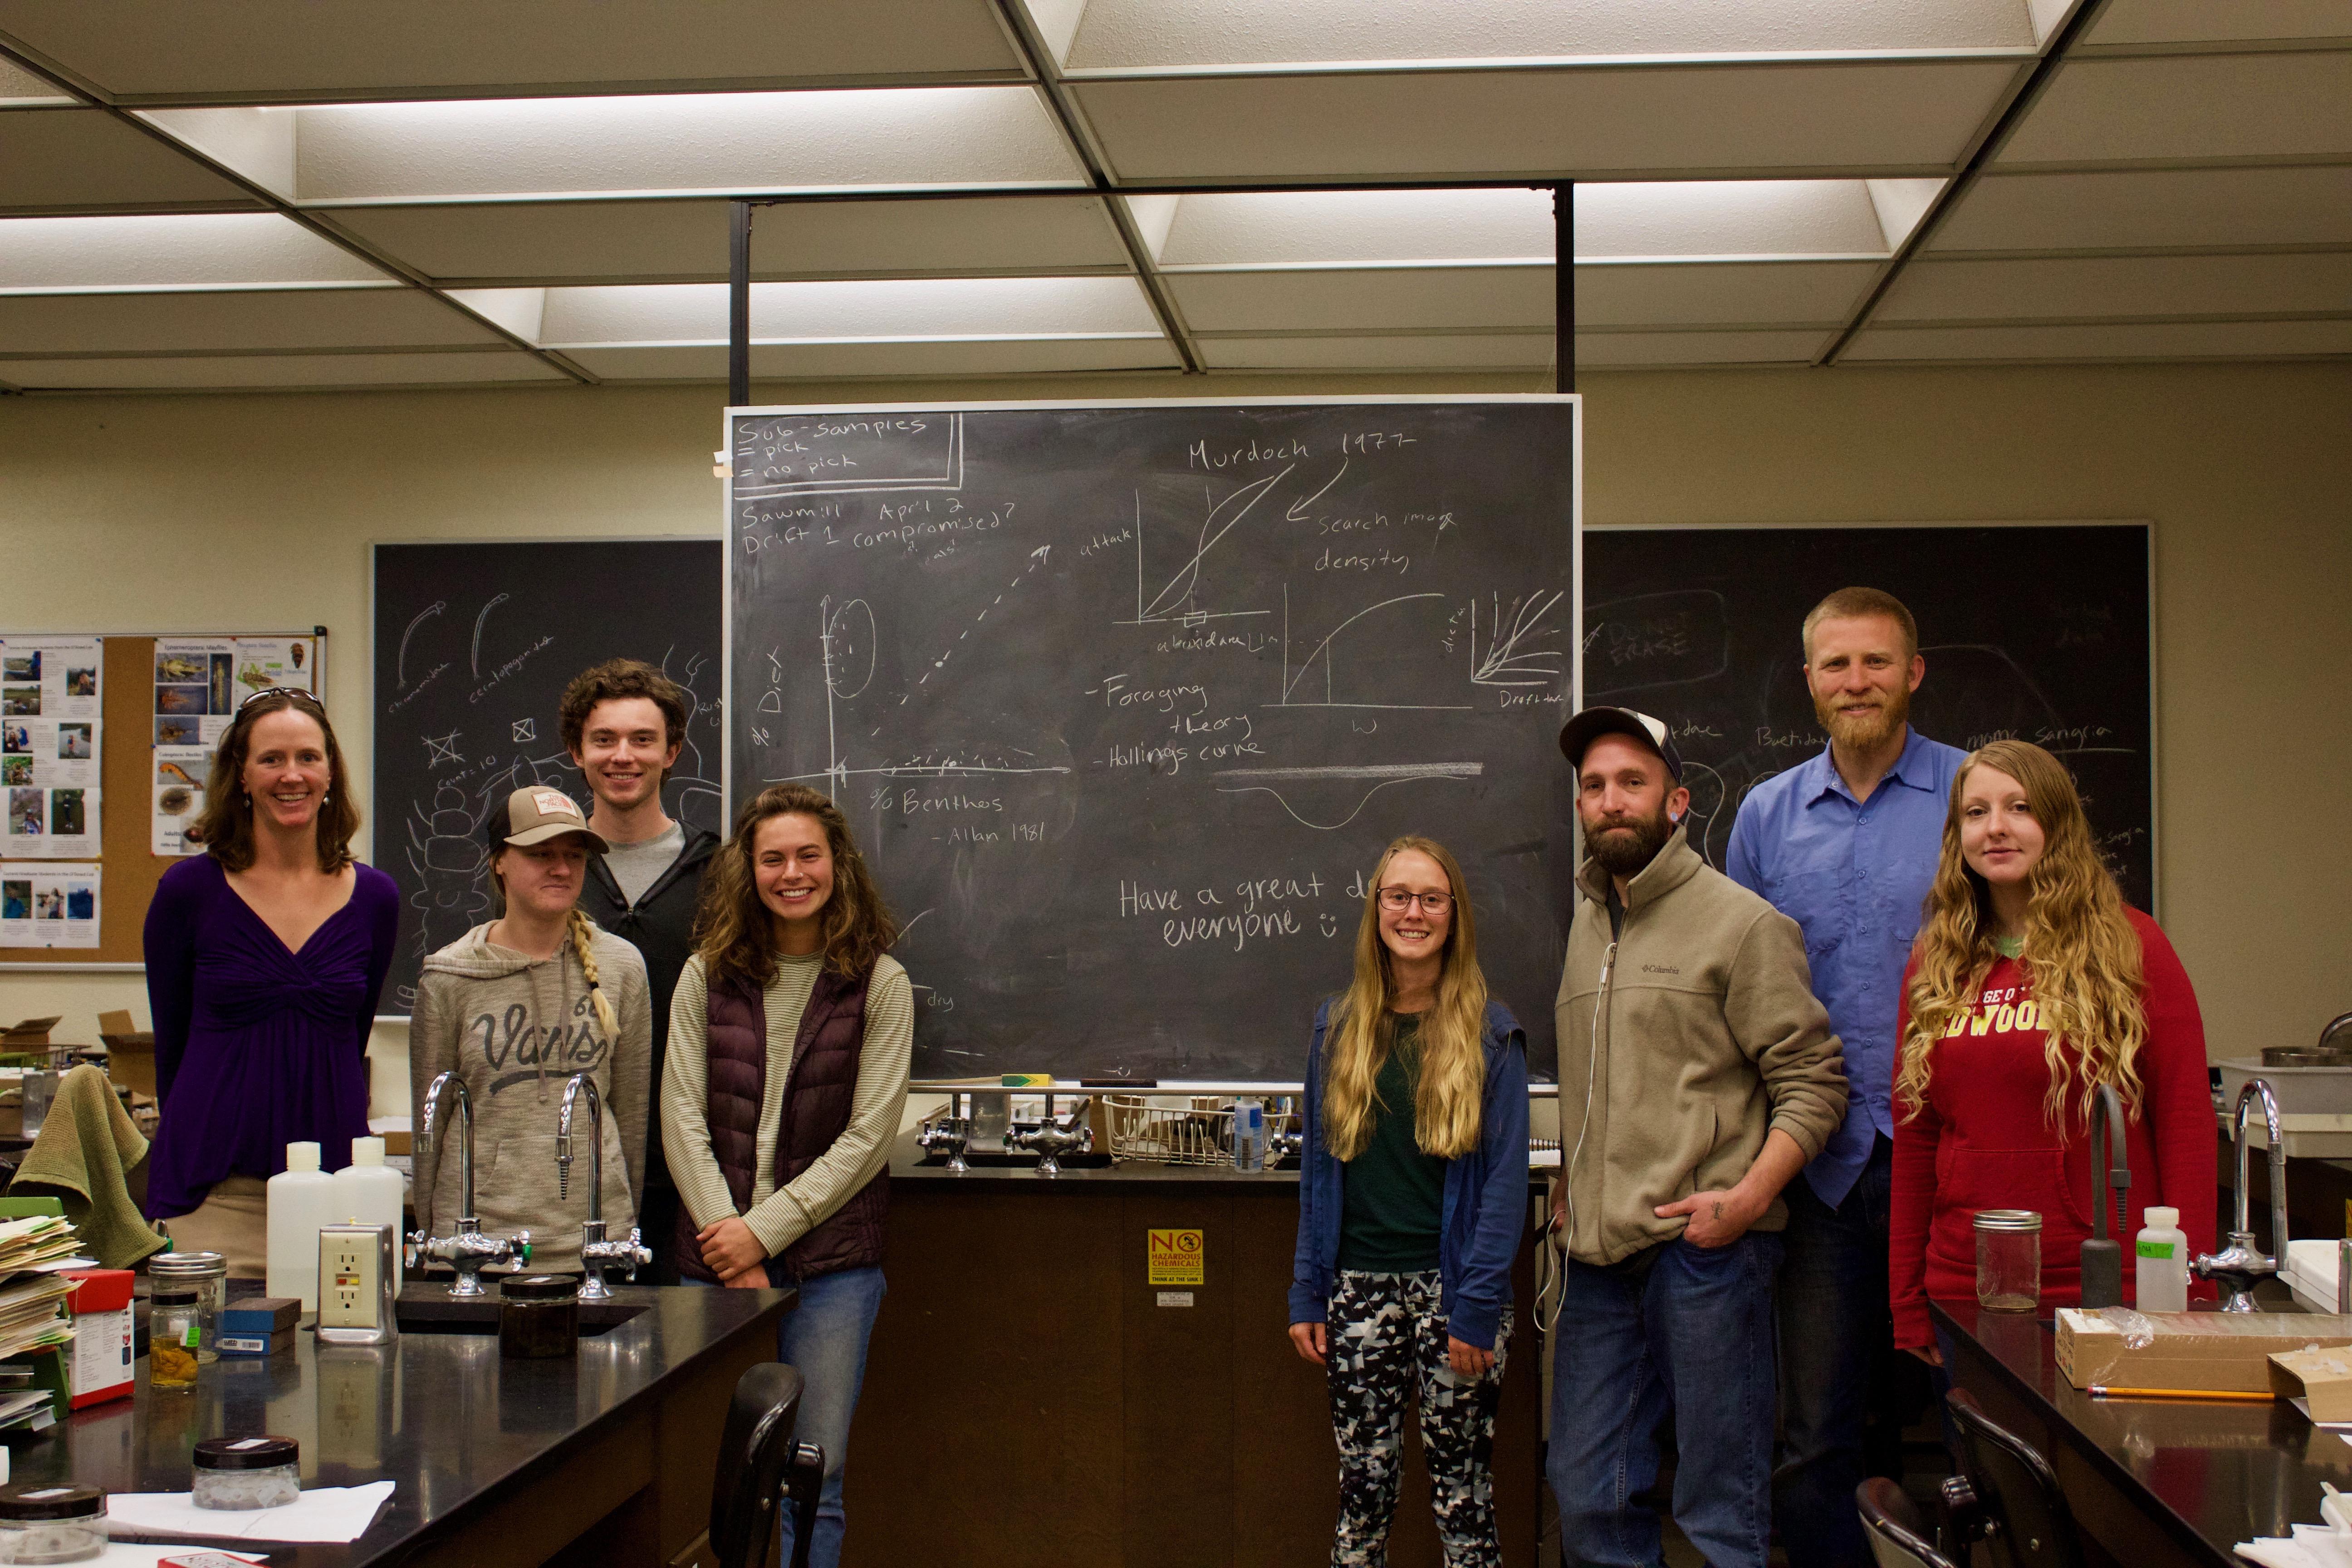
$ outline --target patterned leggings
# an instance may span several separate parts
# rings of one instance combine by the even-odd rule
[[[1331,1558],[1332,1568],[1384,1568],[1387,1539],[1401,1491],[1402,1428],[1407,1405],[1418,1394],[1424,1458],[1431,1478],[1433,1511],[1446,1568],[1500,1568],[1501,1559],[1492,1498],[1492,1441],[1510,1322],[1501,1323],[1492,1369],[1474,1381],[1460,1380],[1448,1364],[1448,1334],[1438,1273],[1375,1274],[1344,1270],[1337,1274],[1328,1310],[1328,1387],[1334,1433],[1340,1458],[1339,1510]]]

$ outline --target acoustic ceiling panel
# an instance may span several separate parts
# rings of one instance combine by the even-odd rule
[[[1874,262],[1605,266],[1579,268],[1577,317],[1580,327],[1843,325],[1881,269]]]
[[[572,379],[535,356],[517,351],[394,354],[370,353],[39,360],[0,359],[0,382],[31,390],[225,390],[358,388],[390,385],[439,385],[509,382],[570,383]]]
[[[1165,339],[959,342],[873,342],[754,345],[750,355],[753,377],[774,380],[965,377],[1174,368],[1180,361]],[[609,380],[724,381],[728,372],[725,348],[699,346],[586,348],[567,355],[594,374]]]
[[[2050,318],[2101,319],[2352,312],[2352,252],[2223,256],[2176,256],[1915,262],[1901,274],[1873,316],[1875,322]]]
[[[2352,38],[2352,0],[2110,0],[2084,37],[2084,45],[2092,48],[2191,43],[2273,41],[2319,38]]]
[[[2341,158],[2352,157],[2352,51],[2308,51],[2166,56],[2075,61],[2062,66],[2047,90],[1997,156],[2000,166]]]
[[[839,0],[698,0],[685,5],[614,5],[605,0],[535,0],[528,6],[452,5],[444,0],[222,0],[200,5],[179,0],[0,0],[0,33],[42,53],[115,96],[159,100],[282,102],[340,97],[477,96],[626,83],[652,89],[710,83],[1020,74],[1019,60],[986,0],[893,0],[886,15]]]
[[[1308,271],[1298,270],[1173,274],[1165,280],[1190,328],[1201,332],[1433,330],[1549,327],[1553,315],[1553,269],[1547,268],[1475,268]]]
[[[729,264],[729,205],[720,201],[490,204],[338,209],[331,221],[430,277],[473,284],[724,280]],[[753,215],[752,274],[758,279],[1126,270],[1127,255],[1100,198],[1040,196],[918,201],[825,201],[756,208]]]
[[[2286,166],[1997,175],[1978,181],[1961,196],[1951,215],[1927,241],[1928,252],[2253,247],[2301,244],[2352,244],[2352,166]]]
[[[1769,365],[1800,366],[1810,363],[1827,343],[1825,331],[1801,331],[1579,333],[1577,347],[1580,368],[1618,368]]]
[[[252,208],[261,205],[234,183],[196,163],[163,142],[97,109],[12,109],[0,111],[0,212],[96,212],[182,208]]]
[[[1697,68],[1389,73],[1077,82],[1072,88],[1118,177],[1133,182],[1286,180],[1363,183],[1410,175],[1551,178],[1603,174],[1938,174],[1948,171],[2019,68],[2011,61],[1973,59]]]
[[[1139,284],[1132,278],[1073,278],[779,282],[754,284],[751,291],[751,331],[754,342],[1160,337],[1160,329]],[[538,342],[550,346],[721,344],[728,342],[728,289],[721,284],[561,288],[548,290]]]
[[[1361,370],[1365,371],[1510,370],[1545,371],[1554,360],[1554,340],[1549,332],[1461,335],[1428,334],[1234,337],[1203,339],[1196,347],[1206,366],[1213,370]]]
[[[14,354],[197,353],[492,345],[501,342],[488,327],[427,294],[412,289],[281,292],[92,294],[0,297],[0,344]]]
[[[2352,320],[2310,321],[2168,322],[2122,324],[1873,329],[1859,334],[1841,357],[1856,362],[1951,363],[1956,362],[2143,361],[2316,357],[2352,354]]]
[[[383,271],[290,218],[272,213],[198,213],[0,218],[0,292],[121,292],[171,289],[345,288],[391,285],[394,280]]]

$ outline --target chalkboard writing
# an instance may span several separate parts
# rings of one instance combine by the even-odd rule
[[[1556,891],[1570,848],[1554,738],[1568,698],[1576,405],[1561,398],[1462,401],[744,412],[731,418],[729,550],[730,796],[739,805],[769,783],[796,779],[828,792],[848,814],[905,932],[896,951],[918,986],[917,1071],[1296,1078],[1315,1002],[1347,984],[1368,874],[1387,840],[1408,831],[1437,837],[1465,864],[1488,982],[1518,1013],[1544,1065],[1561,945]]]
[[[1804,683],[1800,631],[1805,614],[1829,591],[1857,583],[1895,594],[1916,616],[1927,668],[1910,716],[1919,732],[1967,750],[2004,736],[2034,741],[2073,769],[2103,850],[2132,904],[2153,909],[2154,821],[2148,533],[2145,525],[1591,530],[1584,535],[1586,700],[1633,706],[1672,724],[1689,771],[1693,841],[1720,868],[1740,800],[1759,782],[1821,752],[1826,742]]]
[[[633,657],[662,668],[690,694],[688,744],[663,791],[667,811],[695,827],[720,830],[721,546],[716,540],[384,544],[374,548],[373,857],[403,891],[400,947],[381,1005],[388,1015],[409,1012],[423,957],[495,915],[480,826],[513,788],[541,782],[567,791],[586,811],[593,805],[560,740],[557,708],[562,690],[580,671],[608,658]]]

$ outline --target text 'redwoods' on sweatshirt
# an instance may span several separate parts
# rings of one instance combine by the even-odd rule
[[[1451,1338],[1490,1351],[1513,1300],[1510,1275],[1523,1227],[1528,1193],[1528,1085],[1525,1034],[1507,1007],[1490,999],[1486,1008],[1481,1041],[1485,1066],[1478,1142],[1469,1152],[1445,1162],[1437,1245],[1443,1310]],[[1300,1207],[1288,1307],[1290,1322],[1325,1322],[1344,1237],[1347,1166],[1330,1152],[1324,1122],[1324,1057],[1334,1001],[1327,999],[1316,1011],[1305,1069],[1305,1124],[1298,1189]]]
[[[2080,1303],[2080,1245],[2092,1235],[2093,1189],[2088,1123],[2071,1094],[2061,1122],[2045,1110],[2052,1078],[2045,1051],[2047,1026],[2033,997],[2031,955],[1999,959],[1987,973],[1974,1004],[1931,1048],[1926,1104],[1916,1113],[1896,1103],[1890,1208],[1889,1296],[1896,1346],[1922,1349],[1933,1342],[1927,1299],[1972,1300],[1976,1289],[1975,1214],[1980,1209],[2023,1208],[2042,1215],[2040,1315]],[[2124,1300],[2136,1300],[2135,1237],[2149,1205],[2176,1207],[2191,1257],[2215,1249],[2217,1141],[2201,1016],[2186,968],[2155,921],[2128,906],[2125,912],[2141,943],[2146,1037],[2135,1062],[2140,1099],[2126,1113],[2125,1142],[2131,1174],[2126,1219],[2109,1234],[2123,1242]],[[2211,1300],[2213,1286],[2191,1277],[2191,1300]],[[2061,1044],[2070,1080],[2079,1072],[2079,1057]],[[1910,972],[1906,970],[1900,1027],[1907,1033]]]
[[[1555,1007],[1562,1148],[1568,1154],[1568,1253],[1580,1263],[1605,1267],[1683,1233],[1686,1217],[1660,1218],[1654,1210],[1699,1192],[1732,1188],[1747,1174],[1774,1129],[1789,1134],[1809,1161],[1843,1122],[1848,1094],[1840,1043],[1811,989],[1801,928],[1762,899],[1704,863],[1680,827],[1627,887],[1622,931],[1612,941],[1609,874],[1589,858],[1578,872],[1580,893]],[[1787,1206],[1778,1196],[1752,1229],[1784,1229]]]
[[[635,947],[598,928],[590,948],[618,1026],[609,1036],[598,1024],[578,958],[568,939],[551,958],[537,959],[488,942],[487,923],[431,955],[424,963],[411,1024],[410,1060],[413,1100],[421,1128],[425,1089],[442,1070],[457,1069],[468,1092],[474,1119],[476,1205],[485,1232],[501,1235],[530,1229],[532,1269],[576,1270],[592,1182],[585,1097],[574,1110],[574,1156],[565,1197],[558,1197],[557,1131],[563,1089],[573,1073],[587,1072],[604,1101],[603,1214],[609,1237],[624,1237],[635,1222],[644,1168],[647,1099],[650,1094],[651,1015],[646,973]],[[436,1235],[454,1228],[461,1205],[457,1114],[452,1095],[436,1114],[434,1144],[415,1154],[415,1202],[419,1226]]]
[[[762,994],[768,1058],[756,1136],[756,1162],[749,1210],[740,1217],[772,1258],[832,1215],[886,1169],[901,1120],[910,1075],[913,1018],[912,985],[903,966],[887,954],[877,959],[866,983],[862,1041],[848,1124],[828,1150],[782,1188],[776,1185],[777,1150],[794,1045],[802,1017],[824,964],[823,953],[777,956],[777,973]],[[674,997],[662,1092],[665,1157],[683,1205],[699,1228],[738,1212],[712,1147],[709,1117],[709,990],[703,960],[698,953],[686,962]]]

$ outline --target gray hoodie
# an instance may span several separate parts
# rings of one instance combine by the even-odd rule
[[[651,1025],[648,983],[636,948],[597,928],[591,943],[603,991],[616,1013],[618,1030],[608,1038],[597,1022],[579,961],[568,942],[551,959],[535,961],[488,942],[486,923],[425,960],[412,1018],[410,1049],[412,1095],[421,1126],[423,1092],[436,1076],[454,1068],[467,1088],[475,1121],[475,1201],[485,1232],[501,1235],[530,1229],[532,1270],[576,1271],[590,1187],[589,1121],[583,1100],[574,1117],[574,1156],[567,1200],[558,1200],[556,1138],[562,1090],[572,1074],[588,1071],[604,1103],[603,1212],[609,1236],[622,1237],[635,1221],[650,1092]],[[418,1225],[433,1235],[452,1232],[462,1210],[454,1096],[440,1110],[433,1150],[415,1155],[414,1199]]]

